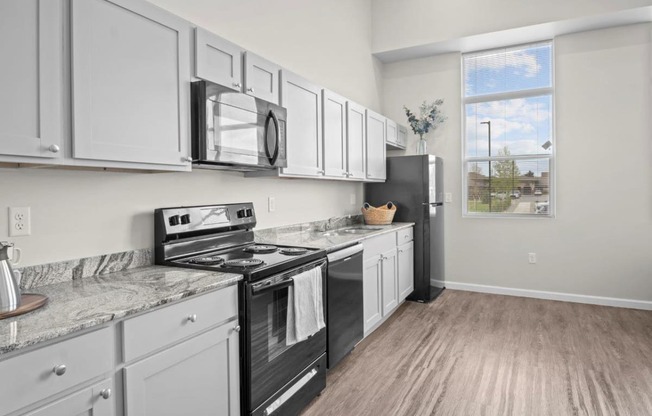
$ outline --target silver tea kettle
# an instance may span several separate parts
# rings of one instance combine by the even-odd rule
[[[21,301],[21,297],[18,279],[10,264],[9,249],[13,244],[5,242],[0,242],[0,313],[10,312],[16,310],[20,305]]]

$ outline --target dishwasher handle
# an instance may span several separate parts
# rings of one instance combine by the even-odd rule
[[[357,244],[328,254],[328,259],[329,263],[340,261],[345,259],[356,254],[363,252],[363,246],[361,243],[357,243]]]

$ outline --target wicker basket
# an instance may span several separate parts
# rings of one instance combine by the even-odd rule
[[[395,205],[391,201],[386,204],[382,206],[378,207],[374,207],[365,202],[361,210],[364,217],[365,223],[371,225],[387,225],[392,223],[395,213],[397,209]]]

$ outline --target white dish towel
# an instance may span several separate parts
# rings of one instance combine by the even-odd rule
[[[286,330],[286,344],[291,345],[305,340],[325,327],[324,314],[322,276],[322,269],[317,267],[293,276],[294,285],[288,288],[288,300]]]

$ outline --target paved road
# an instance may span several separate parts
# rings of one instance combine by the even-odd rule
[[[543,202],[548,200],[546,195],[537,196],[531,195],[526,195],[517,199],[513,199],[511,205],[506,212],[511,213],[523,214],[524,213],[535,213],[536,202]]]

